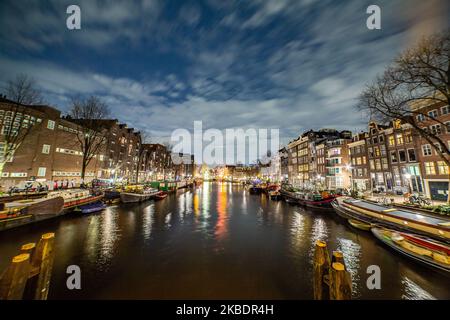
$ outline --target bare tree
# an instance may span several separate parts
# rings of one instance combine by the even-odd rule
[[[417,116],[421,116],[432,124],[440,124],[444,129],[448,127],[437,118],[427,113],[424,108],[412,106],[429,106],[437,104],[449,105],[450,99],[450,30],[445,31],[422,39],[416,46],[401,53],[386,70],[364,89],[360,96],[358,108],[368,112],[373,120],[383,123],[399,120],[412,126],[417,134],[427,141],[446,164],[450,167],[450,149],[446,142],[442,140],[440,133],[423,127],[417,121]]]
[[[35,118],[26,113],[29,105],[41,104],[43,100],[40,92],[37,88],[35,81],[31,78],[24,74],[19,74],[13,79],[8,81],[5,92],[8,99],[12,101],[4,116],[2,129],[1,132],[1,139],[2,145],[1,150],[2,154],[0,158],[0,174],[3,170],[4,166],[14,155],[14,154],[31,131],[36,122]]]
[[[81,172],[81,177],[84,181],[86,169],[93,158],[101,152],[107,138],[108,129],[104,128],[102,120],[106,119],[109,114],[109,108],[101,99],[95,96],[91,96],[90,98],[84,99],[77,98],[72,101],[72,106],[70,112],[70,121],[77,124],[77,139],[83,156]]]

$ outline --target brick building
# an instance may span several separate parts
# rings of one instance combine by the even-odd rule
[[[78,184],[81,178],[82,156],[80,145],[77,139],[77,126],[69,121],[62,119],[60,111],[54,108],[42,105],[30,106],[22,106],[18,109],[14,103],[1,97],[0,102],[0,125],[3,133],[9,126],[18,126],[19,121],[23,121],[23,116],[27,123],[34,124],[15,152],[12,158],[6,162],[2,171],[2,187],[7,188],[22,181],[33,179],[53,185],[53,181],[73,181]],[[101,168],[102,156],[98,155],[92,159],[86,170],[85,179],[90,180],[96,176]],[[5,143],[1,134],[1,143]],[[15,118],[15,125],[11,122]],[[19,115],[13,116],[16,111]]]
[[[355,134],[352,139],[352,142],[348,143],[348,145],[352,174],[352,186],[351,186],[353,190],[362,191],[362,192],[371,190],[370,177],[369,164],[367,160],[367,144],[366,140],[369,135],[365,132],[360,132],[362,133]]]
[[[423,188],[425,192],[431,199],[436,200],[447,201],[448,196],[449,174],[449,169],[445,162],[430,142],[418,135],[415,139],[417,146],[418,163],[417,168],[422,173],[423,181]],[[411,106],[413,112],[418,113],[415,119],[418,126],[427,130],[435,134],[450,148],[450,109],[448,105],[441,103],[430,105],[416,103]],[[437,140],[431,142],[438,146]],[[450,155],[445,155],[449,159]]]

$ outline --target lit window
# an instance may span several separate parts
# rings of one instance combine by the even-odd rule
[[[435,175],[436,173],[435,169],[434,162],[425,162],[425,171],[427,175]]]
[[[390,135],[389,138],[389,144],[390,146],[394,146],[395,144],[395,139],[393,135]]]
[[[398,145],[402,145],[403,143],[403,136],[402,134],[398,134],[396,135],[397,143]]]
[[[51,120],[48,120],[47,127],[49,129],[54,130],[55,126],[55,121]]]
[[[49,154],[50,152],[50,147],[52,146],[45,144],[43,144],[42,151],[43,154]]]
[[[437,162],[438,170],[439,174],[444,175],[448,175],[449,173],[449,168],[444,161],[439,161]]]
[[[38,172],[37,176],[38,175],[40,177],[45,177],[46,173],[46,167],[39,167]]]

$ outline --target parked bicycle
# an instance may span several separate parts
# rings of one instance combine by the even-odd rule
[[[409,197],[409,203],[414,205],[418,205],[422,206],[427,205],[431,205],[432,203],[430,199],[423,196],[419,194],[414,194]]]

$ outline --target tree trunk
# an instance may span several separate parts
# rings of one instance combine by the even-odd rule
[[[86,160],[87,159],[83,158],[82,165],[81,174],[81,178],[83,181],[84,183],[85,176],[86,164]]]

